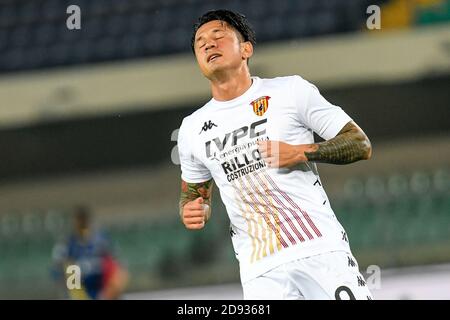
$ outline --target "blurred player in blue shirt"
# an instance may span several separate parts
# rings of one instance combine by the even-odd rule
[[[110,241],[105,234],[91,227],[91,215],[88,208],[81,206],[75,209],[74,218],[74,228],[73,232],[64,243],[56,245],[53,251],[53,267],[52,272],[57,281],[63,284],[69,298],[74,299],[118,299],[125,288],[128,279],[128,275],[125,269],[121,266],[113,255]],[[70,273],[67,268],[70,266],[77,266],[80,271],[80,282],[81,286],[78,288],[69,288],[67,284]]]

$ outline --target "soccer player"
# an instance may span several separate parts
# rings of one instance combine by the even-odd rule
[[[102,300],[119,299],[125,288],[128,280],[128,273],[120,264],[112,252],[110,241],[103,233],[93,228],[91,224],[91,214],[89,209],[84,206],[78,206],[74,212],[74,228],[73,232],[64,243],[58,244],[54,247],[52,272],[55,279],[64,287],[68,298],[76,300],[86,300],[93,299]],[[66,283],[71,280],[67,278],[70,274],[68,267],[72,265],[78,266],[80,270],[80,287],[69,288]]]
[[[346,233],[334,214],[318,174],[316,163],[347,164],[371,157],[371,144],[365,133],[341,108],[330,103],[321,95],[315,86],[297,75],[267,79],[251,76],[248,63],[253,54],[255,35],[244,16],[228,10],[214,10],[201,16],[193,31],[192,48],[201,71],[210,83],[212,98],[205,105],[183,120],[179,132],[178,145],[182,172],[180,208],[180,216],[187,229],[196,230],[203,228],[211,215],[211,195],[214,180],[229,215],[233,247],[240,266],[240,275],[245,299],[368,299],[372,298],[350,249]],[[314,143],[313,131],[323,138],[324,142]]]

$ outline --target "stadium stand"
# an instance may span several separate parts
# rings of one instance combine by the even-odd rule
[[[46,0],[34,1],[14,1],[2,0],[0,6],[0,72],[7,72],[109,61],[157,56],[190,51],[191,28],[197,17],[205,11],[223,6],[222,1],[192,0],[151,1],[141,0],[117,1],[104,0],[94,1],[81,0],[73,1]],[[290,39],[295,39],[360,30],[366,19],[365,8],[370,4],[381,4],[386,1],[360,0],[307,0],[301,1],[291,0],[259,2],[261,1],[232,1],[227,4],[227,8],[244,11],[258,32],[258,43]],[[69,16],[61,15],[71,3],[81,7],[82,27],[79,31],[67,32],[65,19]]]

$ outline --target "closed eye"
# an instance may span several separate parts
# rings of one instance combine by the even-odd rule
[[[222,30],[215,30],[214,33],[216,39],[223,38],[225,34],[226,33]]]

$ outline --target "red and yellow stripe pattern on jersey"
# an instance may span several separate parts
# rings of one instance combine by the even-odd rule
[[[266,169],[234,180],[232,184],[236,195],[236,200],[243,217],[247,224],[247,231],[252,243],[252,253],[250,257],[250,262],[252,263],[283,249],[296,244],[322,236],[319,230],[305,210],[301,209],[299,205],[286,193],[282,191],[266,171]]]

